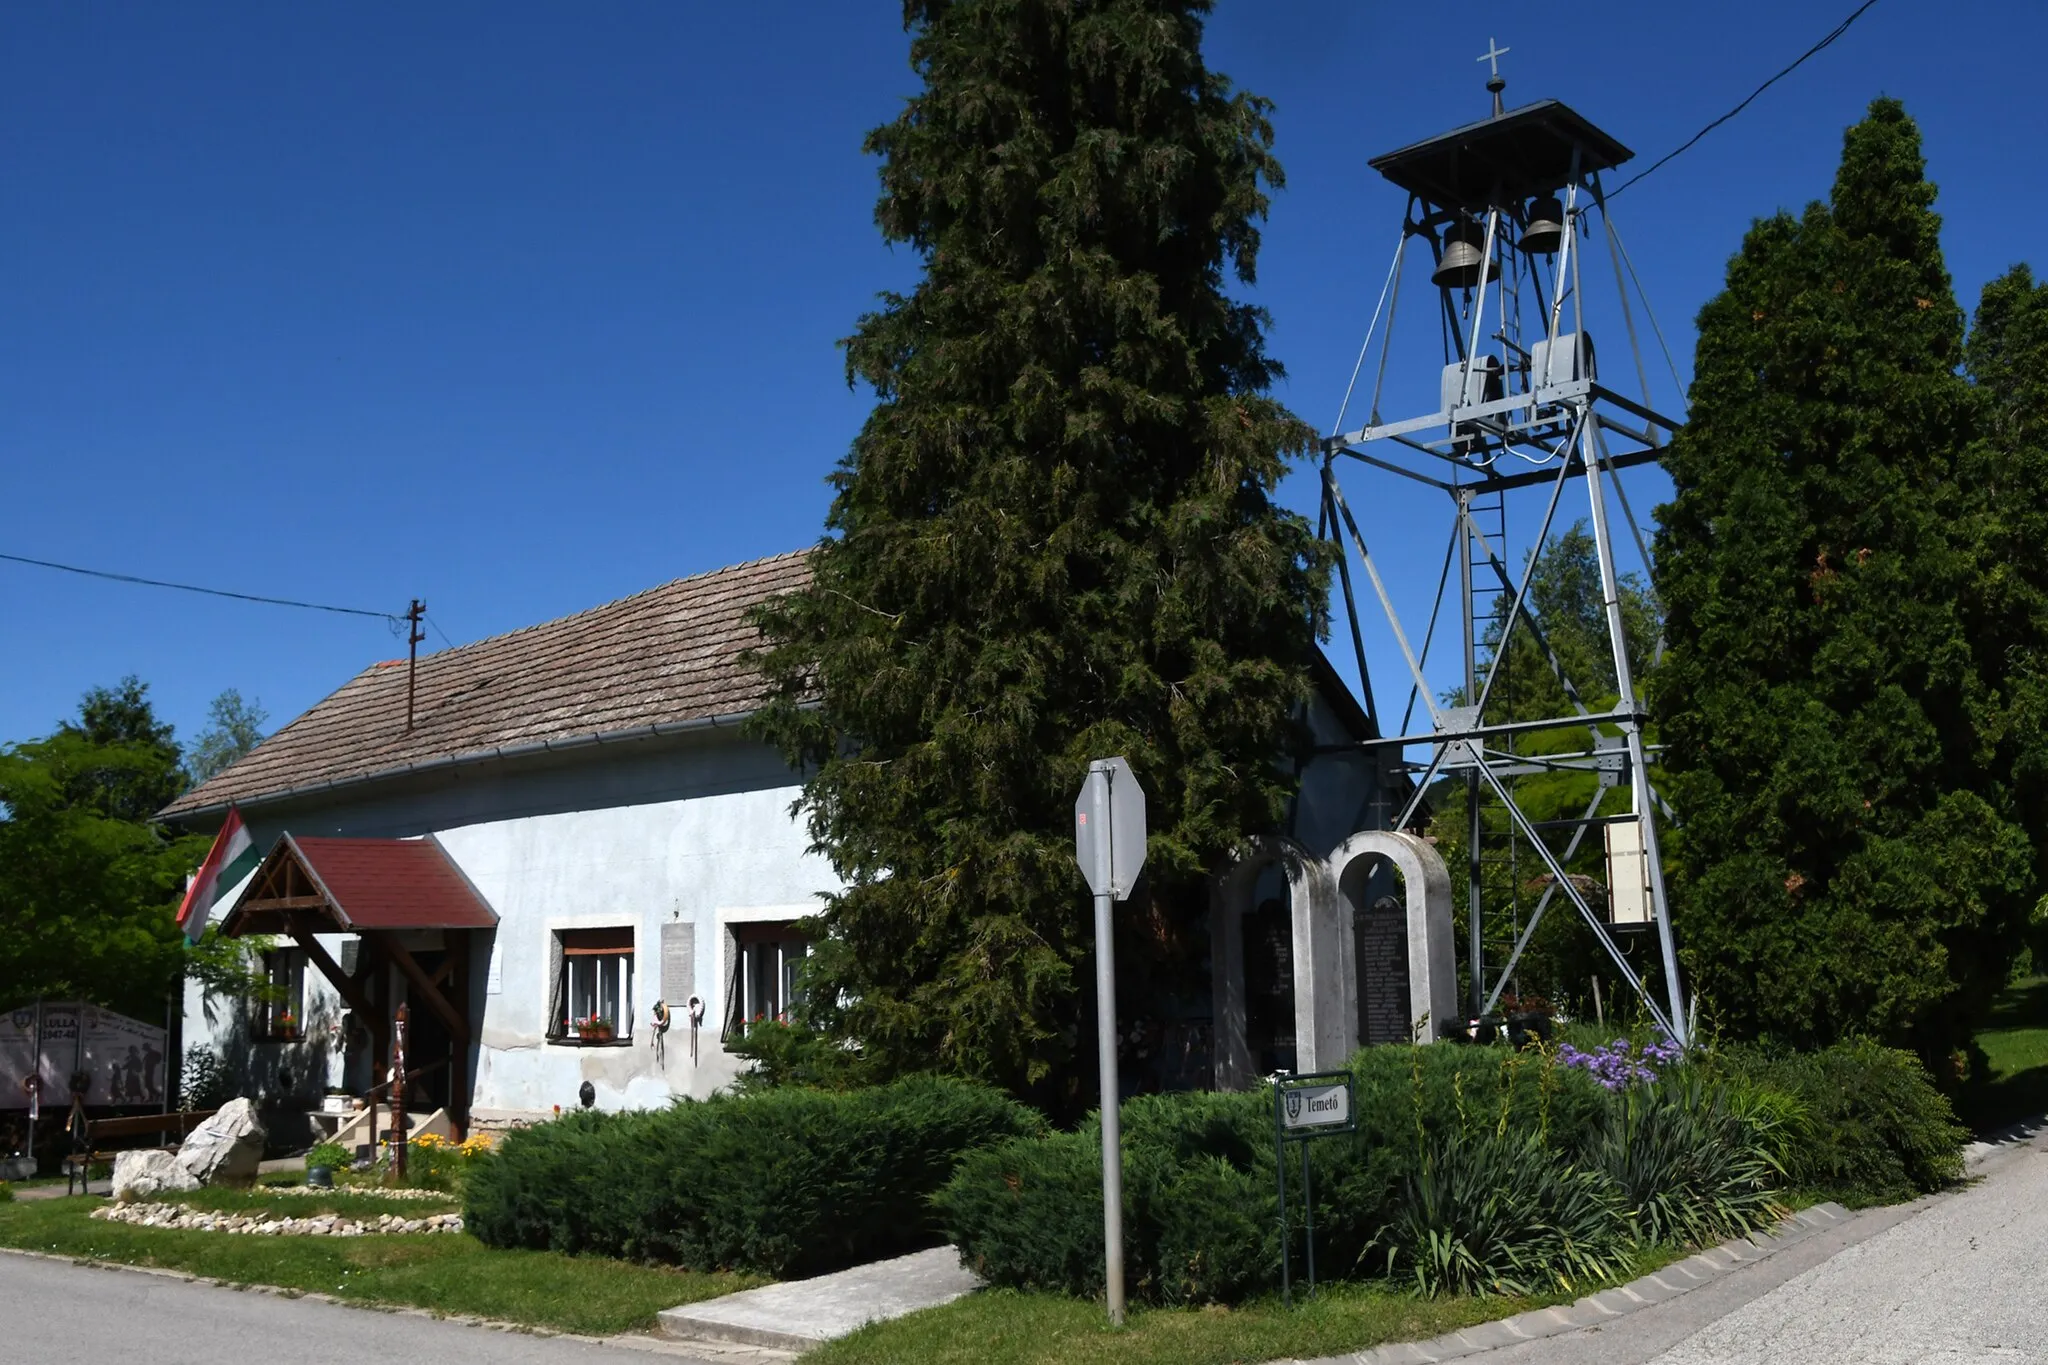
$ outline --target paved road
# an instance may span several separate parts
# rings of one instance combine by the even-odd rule
[[[1599,1328],[1462,1357],[1465,1365],[2048,1365],[2048,1132],[1993,1154],[1976,1168],[1979,1181],[1968,1189],[1901,1208],[1870,1211],[1836,1232],[1825,1233],[1678,1298]]]
[[[204,1285],[168,1276],[88,1266],[0,1252],[0,1303],[8,1309],[0,1323],[0,1360],[10,1365],[102,1365],[127,1360],[159,1365],[221,1365],[221,1361],[429,1361],[437,1365],[730,1365],[764,1359],[762,1352],[709,1359],[651,1343],[638,1343],[659,1355],[590,1340],[537,1336],[469,1326],[419,1315],[375,1312],[317,1301]]]

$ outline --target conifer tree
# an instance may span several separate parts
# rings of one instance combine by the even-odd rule
[[[1312,433],[1266,394],[1281,368],[1264,353],[1264,312],[1227,294],[1225,272],[1251,284],[1268,188],[1280,185],[1266,103],[1206,69],[1199,51],[1207,0],[907,0],[903,10],[922,90],[865,144],[881,160],[878,226],[921,257],[923,279],[861,319],[847,346],[848,378],[872,386],[878,402],[833,478],[836,494],[807,588],[764,609],[762,666],[780,690],[755,727],[808,772],[800,806],[847,887],[820,914],[823,938],[808,967],[812,1022],[855,1041],[881,1071],[942,1067],[1068,1104],[1093,1092],[1070,1068],[1084,1022],[1091,911],[1072,853],[1072,804],[1091,757],[1125,754],[1149,796],[1151,836],[1141,901],[1120,912],[1127,987],[1196,997],[1206,875],[1228,849],[1280,820],[1293,788],[1288,761],[1326,603],[1326,563],[1307,524],[1272,503],[1273,487]]]
[[[1968,1012],[2001,982],[2013,931],[2031,903],[2030,853],[2003,786],[1983,762],[2002,720],[1967,631],[1968,602],[1977,589],[1961,465],[1977,417],[1978,400],[1960,374],[1964,328],[1943,260],[1917,129],[1897,102],[1882,99],[1849,131],[1829,202],[1756,222],[1729,268],[1725,290],[1702,310],[1689,423],[1668,454],[1676,496],[1660,513],[1658,580],[1670,647],[1652,685],[1680,826],[1671,838],[1681,946],[1708,1008],[1733,1030],[1809,1042],[1865,1031],[1942,1056],[1963,1033]]]
[[[2037,283],[2028,267],[2019,266],[1984,287],[1967,348],[1968,368],[1980,398],[1980,437],[1965,456],[1964,484],[1974,512],[1969,525],[1977,558],[1970,630],[1982,671],[1998,690],[2004,710],[1991,765],[2011,793],[2013,809],[2033,844],[2036,888],[2048,888],[2048,284]],[[2048,962],[2048,898],[2029,917],[2034,963]]]

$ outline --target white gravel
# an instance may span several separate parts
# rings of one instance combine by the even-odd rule
[[[211,1231],[243,1235],[352,1236],[412,1233],[459,1233],[464,1229],[460,1213],[440,1213],[411,1218],[385,1213],[369,1219],[356,1219],[327,1214],[298,1217],[272,1218],[266,1213],[209,1211],[180,1204],[135,1202],[107,1204],[92,1211],[91,1218],[149,1227]]]

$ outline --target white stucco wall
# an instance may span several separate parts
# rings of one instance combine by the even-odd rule
[[[763,747],[725,734],[684,744],[585,752],[577,760],[518,770],[478,771],[249,815],[253,836],[266,849],[282,833],[353,837],[435,837],[500,918],[496,933],[474,935],[471,1013],[482,1020],[473,1056],[472,1115],[481,1123],[523,1119],[577,1106],[580,1084],[590,1080],[601,1108],[649,1107],[686,1095],[702,1097],[731,1082],[738,1066],[719,1044],[728,971],[725,926],[736,922],[801,918],[838,885],[827,860],[808,851],[808,835],[789,810],[799,791],[795,776]],[[327,982],[309,967],[305,979],[305,1040],[294,1044],[249,1042],[246,1004],[204,997],[195,983],[186,992],[184,1042],[219,1050],[257,1086],[277,1094],[280,1068],[291,1072],[293,1092],[313,1096],[326,1086],[366,1084],[361,1044],[346,1054],[355,1067],[343,1081],[344,1052],[327,1028],[343,1007]],[[585,1047],[547,1040],[549,938],[558,929],[631,927],[635,951],[631,1046]],[[662,991],[661,925],[694,924],[693,991],[706,1003],[694,1060],[684,1001],[673,999],[674,1021],[657,1061],[649,1012]],[[325,936],[322,942],[338,959],[342,936]]]
[[[647,1107],[681,1094],[703,1096],[732,1080],[735,1065],[718,1044],[728,967],[721,924],[732,919],[795,918],[811,912],[836,884],[826,860],[807,851],[805,831],[787,814],[798,789],[785,786],[642,805],[495,821],[438,831],[443,846],[501,917],[491,952],[497,961],[475,963],[477,974],[500,988],[486,995],[474,1100],[475,1110],[534,1112],[573,1107],[582,1080],[592,1081],[599,1107]],[[586,1048],[547,1043],[548,939],[557,929],[632,926],[635,940],[632,1048]],[[694,991],[707,1005],[694,1063],[680,999],[658,1064],[648,1014],[661,989],[660,926],[674,921],[696,925]]]

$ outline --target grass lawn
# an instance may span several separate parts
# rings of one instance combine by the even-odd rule
[[[1975,1038],[1988,1061],[1989,1076],[1983,1086],[1969,1088],[1959,1103],[1960,1118],[1970,1126],[1982,1131],[2048,1111],[2048,977],[2035,977],[2018,982],[2001,993],[1994,1002],[1986,1025]]]
[[[1419,1340],[1581,1296],[1573,1293],[1539,1298],[1425,1298],[1401,1288],[1370,1282],[1319,1286],[1317,1297],[1285,1309],[1277,1296],[1238,1307],[1132,1309],[1125,1329],[1110,1328],[1102,1304],[1046,1294],[989,1289],[945,1306],[866,1328],[803,1355],[803,1365],[1030,1365],[1221,1365],[1340,1354],[1390,1342]],[[1631,1279],[1679,1259],[1686,1253],[1654,1248],[1626,1275]]]
[[[596,1336],[650,1329],[658,1310],[747,1288],[759,1279],[727,1274],[703,1274],[543,1252],[492,1250],[463,1233],[355,1237],[259,1236],[138,1227],[89,1218],[98,1198],[0,1203],[0,1246],[134,1265],[170,1268],[238,1284],[259,1284],[326,1294],[357,1303],[417,1307],[440,1313],[482,1317]],[[333,1201],[211,1190],[184,1200],[214,1208],[269,1208],[281,1216],[328,1210],[347,1213],[440,1211],[442,1204],[342,1196]]]

